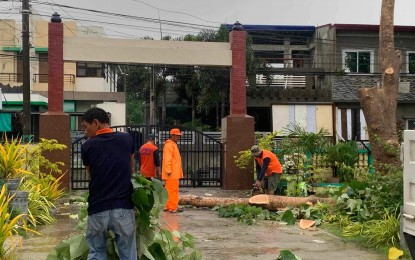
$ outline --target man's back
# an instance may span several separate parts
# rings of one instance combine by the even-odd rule
[[[100,134],[85,141],[82,146],[82,158],[85,165],[89,166],[91,178],[89,186],[89,204],[88,213],[93,214],[114,208],[133,208],[130,199],[132,193],[131,174],[131,156],[134,152],[134,146],[131,137],[125,133],[116,132]]]
[[[156,177],[156,167],[160,166],[160,163],[155,160],[159,160],[159,157],[155,158],[155,152],[159,149],[155,145],[149,142],[141,146],[139,150],[140,162],[140,172],[146,177]]]

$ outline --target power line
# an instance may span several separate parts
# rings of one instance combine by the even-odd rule
[[[93,20],[76,18],[73,18],[74,21],[79,21],[95,23],[99,25],[108,25],[121,26],[139,29],[143,31],[153,32],[157,32],[159,30],[156,28],[152,27],[135,25],[131,24],[116,23],[110,22],[105,22]],[[189,32],[189,31],[177,29],[171,29],[172,31],[183,32]],[[38,16],[45,17],[49,17],[49,15],[43,14],[38,14]],[[169,33],[169,35],[181,35],[183,34],[175,33]],[[62,16],[62,19],[67,19],[67,17]],[[123,34],[123,33],[113,30],[111,31],[117,32]],[[106,30],[109,28],[105,28]]]
[[[203,19],[194,15],[188,13],[177,11],[173,11],[160,8],[157,7],[147,3],[143,1],[137,0],[132,0],[130,1],[137,2],[141,3],[158,10],[161,11],[169,13],[183,14],[184,15],[195,18],[202,21],[209,23],[220,24],[220,22],[215,22]]]
[[[90,12],[95,13],[104,14],[112,16],[127,18],[142,21],[159,24],[159,20],[157,19],[139,16],[127,15],[126,14],[114,13],[103,11],[96,10],[92,9],[82,8],[65,5],[59,4],[54,4],[57,6],[70,9],[87,11]],[[214,28],[218,28],[216,27],[199,24],[190,23],[167,20],[161,19],[162,22],[168,24],[176,26],[183,26],[193,28],[207,28],[205,27]],[[51,5],[50,3],[46,2],[39,1],[33,0],[32,3],[35,3],[43,5]]]

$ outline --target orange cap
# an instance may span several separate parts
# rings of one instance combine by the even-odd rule
[[[170,135],[176,135],[181,136],[182,134],[178,128],[174,128],[170,130]]]

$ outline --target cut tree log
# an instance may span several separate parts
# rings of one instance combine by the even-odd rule
[[[320,198],[315,196],[303,197],[292,197],[272,195],[256,195],[259,196],[267,196],[269,203],[267,204],[261,204],[263,201],[262,199],[260,204],[254,204],[252,205],[259,205],[270,210],[277,210],[282,209],[289,206],[297,207],[308,202],[312,203],[314,206],[318,201],[326,203],[334,203],[333,199],[327,198]],[[233,197],[229,198],[209,197],[198,196],[192,195],[183,195],[179,197],[179,205],[189,205],[197,207],[207,207],[211,208],[217,206],[228,206],[232,204],[241,204],[250,205],[249,198],[237,198]]]
[[[264,194],[260,194],[258,195],[257,195],[250,197],[248,201],[249,201],[250,204],[254,204],[259,205],[269,204],[269,198],[268,198],[269,196]]]

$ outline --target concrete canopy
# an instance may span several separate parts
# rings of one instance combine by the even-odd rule
[[[230,43],[214,42],[167,41],[153,40],[135,40],[127,39],[99,38],[64,37],[64,61],[82,61],[130,64],[149,64],[172,65],[199,66],[219,66],[228,67],[232,66],[232,53]]]

